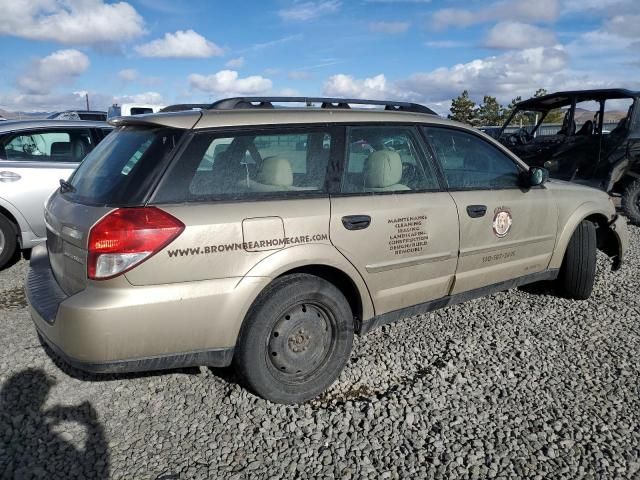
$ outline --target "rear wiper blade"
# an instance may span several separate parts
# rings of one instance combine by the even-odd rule
[[[60,185],[60,189],[61,193],[71,192],[75,192],[76,190],[74,186],[67,181],[63,179],[59,180]]]

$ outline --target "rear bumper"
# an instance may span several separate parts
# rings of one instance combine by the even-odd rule
[[[82,370],[94,372],[118,372],[156,370],[200,365],[225,366],[230,365],[241,322],[255,295],[269,282],[268,278],[224,279],[178,284],[134,287],[121,278],[121,285],[90,284],[82,291],[70,296],[63,292],[53,275],[45,245],[34,247],[26,285],[26,293],[35,327],[47,344],[68,363]]]

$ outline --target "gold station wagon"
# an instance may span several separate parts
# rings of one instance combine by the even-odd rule
[[[386,323],[531,282],[554,281],[559,294],[585,300],[592,293],[597,248],[606,253],[618,269],[628,244],[627,227],[605,192],[547,178],[545,169],[528,167],[506,148],[479,131],[438,117],[427,107],[410,103],[318,98],[248,98],[225,99],[202,109],[114,119],[115,130],[100,143],[46,203],[47,243],[33,251],[26,289],[35,325],[44,342],[71,365],[92,372],[138,371],[200,365],[235,366],[248,388],[273,402],[294,403],[312,399],[332,384],[349,359],[354,334],[363,334]]]

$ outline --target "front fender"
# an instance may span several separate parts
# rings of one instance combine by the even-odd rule
[[[615,214],[612,207],[607,209],[608,205],[598,202],[589,201],[582,204],[568,216],[563,225],[559,225],[559,232],[553,254],[548,268],[553,269],[560,269],[568,244],[573,233],[581,222],[588,217],[594,217],[598,218],[608,226]]]
[[[375,315],[372,299],[363,278],[351,263],[346,260],[332,245],[319,243],[293,246],[276,251],[256,264],[246,273],[245,277],[266,277],[275,278],[291,270],[312,265],[319,265],[332,267],[342,272],[348,276],[356,287],[359,293],[362,305],[362,320],[366,321]]]

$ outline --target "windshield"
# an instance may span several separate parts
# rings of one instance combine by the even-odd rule
[[[160,164],[176,146],[183,134],[183,130],[162,128],[121,127],[115,130],[102,141],[86,158],[68,181],[74,187],[63,193],[74,201],[90,204],[133,205],[142,203],[158,175]]]

